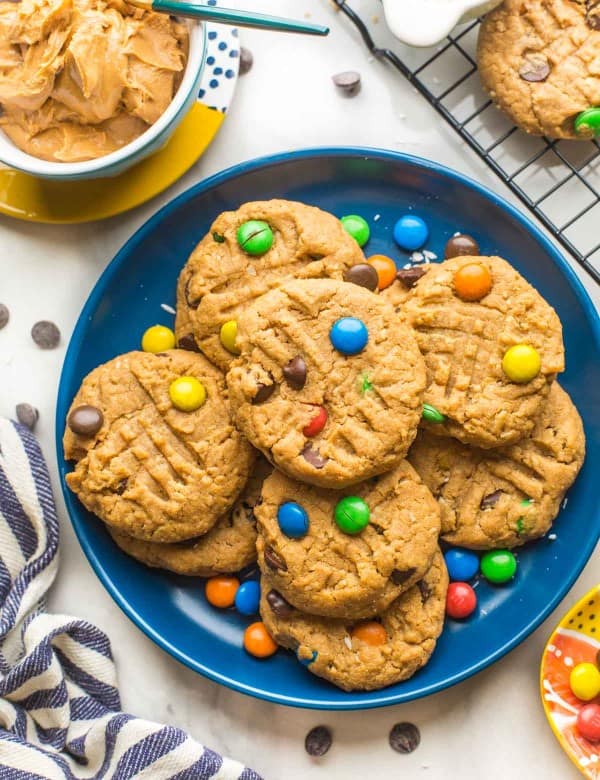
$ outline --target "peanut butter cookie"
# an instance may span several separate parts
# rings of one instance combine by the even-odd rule
[[[344,690],[375,690],[406,680],[429,661],[443,627],[448,577],[442,554],[438,551],[429,570],[421,580],[391,604],[377,620],[367,625],[358,623],[354,620],[337,620],[305,614],[295,609],[274,589],[268,575],[262,581],[261,616],[269,632],[278,644],[294,651],[299,659],[313,674],[326,679]]]
[[[235,325],[240,315],[256,298],[291,278],[342,278],[348,268],[366,261],[356,241],[348,235],[336,217],[315,207],[291,201],[272,200],[246,203],[235,212],[224,212],[215,220],[209,232],[196,248],[181,273],[178,284],[176,330],[179,346],[189,349],[199,348],[214,363],[225,371],[236,354],[235,335],[221,339],[221,328],[228,323]],[[258,247],[259,255],[251,244],[261,238],[260,230],[243,235],[243,226],[263,223],[263,234],[269,234],[270,241]]]
[[[212,529],[202,536],[178,543],[169,544],[137,540],[112,528],[108,528],[116,544],[125,552],[148,566],[165,569],[181,575],[209,577],[219,574],[235,573],[256,561],[256,522],[253,510],[258,502],[263,481],[272,469],[264,459],[259,458],[245,488],[231,510],[218,521]]]
[[[564,370],[564,353],[561,324],[554,310],[541,296],[509,263],[498,257],[468,257],[453,258],[438,264],[432,264],[411,290],[401,307],[402,317],[415,328],[418,343],[427,365],[428,383],[423,402],[437,410],[437,422],[425,424],[432,433],[454,437],[466,443],[485,448],[496,447],[516,441],[532,431],[537,413],[557,373]]]
[[[529,133],[555,138],[584,139],[594,137],[590,128],[575,124],[577,117],[588,109],[600,106],[600,4],[595,0],[506,0],[485,17],[480,29],[477,58],[482,81],[494,102],[522,129]]]
[[[177,542],[208,532],[231,507],[246,483],[256,454],[231,423],[225,383],[222,374],[202,356],[181,349],[160,354],[133,352],[120,356],[97,368],[85,378],[69,412],[63,441],[66,460],[76,461],[75,469],[66,477],[67,483],[87,509],[116,530],[138,539],[159,542]],[[173,404],[170,393],[171,383],[183,377],[191,377],[202,384],[205,401],[195,411],[182,411]]]
[[[245,436],[283,471],[299,480],[325,487],[342,488],[393,468],[405,455],[414,438],[421,414],[425,376],[424,363],[411,329],[400,322],[392,307],[366,288],[344,282],[314,279],[291,281],[259,298],[240,318],[238,340],[241,353],[226,376],[236,423]]]
[[[261,569],[289,602],[305,612],[346,619],[369,617],[379,613],[404,591],[421,579],[430,566],[437,547],[440,524],[439,510],[433,497],[410,465],[404,460],[395,470],[341,492],[303,485],[276,471],[264,482],[260,504],[256,509],[259,532],[257,547]],[[294,534],[296,526],[287,527],[286,513],[291,506],[298,513],[304,513],[304,527],[300,528],[301,537]],[[366,513],[363,529],[356,533],[353,523],[356,513]]]
[[[409,459],[439,502],[442,515],[442,532],[444,540],[452,544],[473,549],[490,549],[518,546],[547,532],[559,511],[565,493],[575,479],[584,460],[585,440],[581,419],[567,394],[555,382],[529,436],[512,445],[494,450],[482,450],[464,445],[452,439],[433,436],[426,432],[420,432],[409,454]]]

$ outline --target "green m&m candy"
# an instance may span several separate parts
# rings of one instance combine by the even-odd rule
[[[260,220],[251,220],[244,223],[239,227],[236,235],[238,244],[246,253],[254,256],[258,256],[264,254],[272,247],[274,238],[273,233],[268,223]]]
[[[352,535],[359,533],[368,525],[370,517],[370,511],[368,506],[362,498],[354,496],[347,496],[339,501],[335,508],[334,513],[335,520],[339,528],[345,533]]]
[[[489,582],[496,584],[502,584],[507,582],[513,578],[517,569],[517,563],[514,554],[507,550],[495,550],[485,553],[481,559],[480,566],[482,574]]]
[[[440,424],[446,421],[446,417],[440,411],[433,406],[429,404],[423,404],[422,417],[425,421],[432,423]]]
[[[578,115],[575,120],[574,126],[576,134],[589,137],[596,137],[600,135],[600,107],[593,107],[585,110]]]
[[[341,218],[341,223],[346,232],[355,239],[360,247],[363,247],[369,239],[370,235],[370,229],[368,224],[365,219],[357,215],[348,215]]]

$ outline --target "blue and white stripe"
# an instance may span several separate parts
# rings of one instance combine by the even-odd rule
[[[108,638],[101,630],[83,619],[45,613],[45,596],[57,573],[59,529],[47,468],[36,440],[25,427],[0,418],[0,780],[109,780],[211,780],[261,780],[255,772],[200,745],[181,730],[139,719],[121,712],[116,673]]]

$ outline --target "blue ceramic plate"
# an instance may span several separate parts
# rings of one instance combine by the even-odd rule
[[[333,709],[369,708],[410,700],[446,688],[491,664],[528,636],[567,593],[590,555],[600,534],[597,476],[600,472],[600,323],[592,304],[567,263],[536,227],[511,206],[476,183],[434,163],[394,153],[359,149],[325,149],[277,156],[237,166],[190,189],[149,220],[122,249],[99,280],[81,314],[69,347],[60,384],[57,413],[57,445],[66,503],[79,540],[96,573],[120,607],[154,641],[190,668],[242,692],[287,705]],[[219,212],[238,207],[243,201],[281,197],[313,203],[340,216],[356,212],[369,220],[373,231],[366,253],[386,253],[403,265],[408,260],[392,242],[392,228],[397,217],[408,209],[423,217],[432,229],[428,248],[441,257],[446,239],[458,229],[478,238],[483,254],[497,254],[509,259],[557,310],[563,323],[568,368],[561,381],[577,405],[584,420],[588,442],[587,461],[554,528],[555,540],[543,539],[520,550],[517,579],[507,587],[478,583],[479,613],[465,623],[448,622],[431,662],[409,681],[372,693],[345,693],[312,675],[284,650],[264,662],[248,656],[242,648],[242,633],[249,620],[231,611],[216,611],[206,603],[200,579],[179,577],[142,566],[118,551],[100,521],[88,513],[64,485],[64,476],[70,467],[63,463],[61,436],[66,413],[83,377],[97,365],[125,351],[136,349],[146,327],[159,321],[171,326],[172,318],[160,306],[173,303],[176,278],[187,257]]]

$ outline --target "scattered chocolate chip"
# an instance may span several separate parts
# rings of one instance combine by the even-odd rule
[[[178,339],[178,348],[194,352],[198,352],[200,351],[193,335],[191,334],[186,334]]]
[[[103,424],[104,420],[103,413],[96,407],[89,405],[82,405],[73,409],[68,417],[67,423],[72,432],[78,435],[85,436],[93,436],[99,431]]]
[[[270,568],[274,570],[287,571],[287,565],[283,559],[274,551],[272,547],[266,546],[264,550],[264,558],[266,563]]]
[[[21,403],[16,405],[16,415],[19,422],[24,425],[32,431],[33,431],[39,418],[39,414],[38,410],[28,403]]]
[[[267,384],[259,383],[257,386],[257,392],[252,400],[252,404],[254,405],[262,403],[269,399],[273,393],[275,389],[275,384]]]
[[[329,458],[321,456],[320,452],[316,449],[314,449],[310,443],[307,443],[301,453],[301,454],[308,463],[317,469],[322,469],[326,464],[328,462]]]
[[[411,723],[403,722],[394,725],[389,735],[389,744],[394,751],[405,754],[411,753],[417,748],[420,743],[420,733],[418,727]]]
[[[239,75],[242,76],[248,73],[251,69],[253,65],[253,56],[252,52],[248,49],[242,46],[240,49]]]
[[[127,487],[128,483],[128,479],[124,477],[118,484],[115,491],[118,495],[123,495]]]
[[[10,316],[9,310],[6,305],[0,303],[0,329],[4,328],[7,324],[9,320]]]
[[[292,606],[278,591],[271,589],[267,594],[266,599],[272,611],[280,618],[288,618],[293,614],[294,610]]]
[[[497,503],[504,491],[499,489],[483,497],[480,503],[480,509],[483,510],[493,508]]]
[[[60,339],[60,332],[58,328],[53,322],[47,321],[38,321],[33,327],[31,331],[31,335],[34,342],[42,349],[46,350],[55,348],[58,346]]]
[[[519,70],[519,75],[522,80],[529,82],[544,82],[552,70],[545,56],[541,54],[532,54],[526,56]]]
[[[415,574],[416,570],[414,567],[412,567],[406,570],[399,570],[397,569],[393,571],[390,578],[395,585],[401,585],[409,579]]]
[[[421,594],[422,603],[424,604],[430,598],[432,594],[432,590],[428,584],[425,580],[421,580],[416,584]]]
[[[217,232],[215,230],[212,234],[213,240],[217,243],[224,243],[225,241],[225,237]]]
[[[309,731],[305,739],[305,751],[311,756],[316,757],[320,757],[326,754],[329,750],[332,744],[332,734],[329,728],[325,726],[317,726]]]
[[[465,256],[478,256],[480,253],[479,245],[470,235],[464,234],[459,234],[450,238],[448,242],[446,243],[444,255],[445,259],[450,259],[454,257]]]
[[[397,280],[405,287],[409,289],[413,287],[420,278],[426,273],[426,269],[416,266],[398,270],[396,274]]]
[[[306,382],[307,370],[306,364],[303,358],[298,355],[290,360],[283,368],[283,374],[286,381],[294,390],[301,390],[304,386]]]
[[[336,87],[348,97],[353,97],[361,90],[361,78],[359,73],[355,71],[346,71],[333,75],[332,79]]]
[[[374,267],[366,263],[360,263],[349,268],[344,274],[344,281],[355,284],[359,286],[364,287],[372,291],[376,291],[378,284],[378,274]]]

